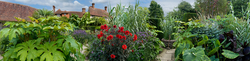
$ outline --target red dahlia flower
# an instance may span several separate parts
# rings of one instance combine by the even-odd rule
[[[135,33],[133,40],[133,41],[137,40],[137,35]]]
[[[134,52],[134,50],[131,51]]]
[[[114,56],[116,55],[112,54],[109,56],[113,59],[116,57]]]
[[[103,29],[104,29],[104,26],[102,24],[100,28]]]
[[[116,28],[118,26],[114,25],[113,28]]]
[[[124,40],[126,40],[126,36],[123,36]]]
[[[100,35],[103,36],[105,34],[101,31],[100,30]]]
[[[107,30],[108,26],[106,24],[103,26],[105,30],[106,28]]]
[[[118,29],[123,31],[124,29],[124,27],[118,27],[120,28]]]
[[[130,36],[132,36],[132,33],[130,33]]]
[[[107,40],[109,40],[113,39],[113,36],[111,35],[110,34],[107,38]]]
[[[100,34],[97,35],[97,36],[99,40],[102,36]]]
[[[127,29],[125,32],[125,35],[129,35],[130,33]]]
[[[124,45],[122,45],[122,47],[124,50],[128,48],[127,47],[124,43]]]

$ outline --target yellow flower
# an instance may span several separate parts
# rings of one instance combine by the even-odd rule
[[[38,23],[38,20],[35,20],[36,23]]]
[[[191,17],[190,19],[187,20],[190,21],[191,21]]]
[[[25,22],[25,19],[21,20],[24,22]]]

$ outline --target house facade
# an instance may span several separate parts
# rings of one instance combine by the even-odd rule
[[[92,3],[92,6],[89,7],[88,11],[90,14],[92,19],[92,17],[105,17],[106,21],[107,20],[108,14],[107,10],[107,6],[104,7],[104,9],[95,8],[95,3]],[[68,18],[73,14],[75,14],[79,16],[81,18],[86,12],[86,8],[82,8],[82,12],[74,11],[65,11],[67,10],[62,11],[61,9],[58,9],[56,12],[55,9],[57,7],[53,6],[53,11],[56,16],[60,17],[64,16]]]

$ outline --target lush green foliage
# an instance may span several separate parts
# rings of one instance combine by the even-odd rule
[[[30,17],[31,21],[32,22],[19,18],[15,18],[19,21],[17,22],[7,22],[3,25],[10,27],[2,29],[0,32],[1,35],[0,38],[8,38],[8,40],[4,40],[10,42],[11,47],[7,49],[3,56],[4,57],[3,60],[5,61],[14,60],[29,61],[33,60],[35,61],[39,60],[43,61],[44,60],[51,61],[55,60],[56,61],[58,60],[63,61],[67,59],[71,59],[74,60],[74,57],[71,57],[68,55],[73,54],[78,57],[77,60],[83,60],[85,59],[83,54],[81,54],[77,51],[79,51],[81,47],[81,44],[76,41],[73,37],[67,34],[64,33],[67,31],[73,31],[73,25],[69,23],[57,20],[60,19],[56,16],[49,16],[47,17],[48,18],[44,17],[37,19]]]
[[[144,7],[139,7],[139,2],[134,5],[136,6],[130,5],[126,8],[124,7],[126,6],[121,6],[121,4],[119,4],[115,7],[111,8],[113,9],[109,8],[109,12],[108,10],[110,17],[109,16],[110,20],[109,24],[113,25],[122,26],[126,29],[124,30],[128,30],[132,33],[135,33],[139,31],[142,32],[148,31],[146,30],[148,29],[146,25],[147,25],[148,14],[149,12],[148,8]]]
[[[113,26],[115,27],[108,27],[107,25],[103,25],[100,27],[102,27],[100,32],[94,40],[89,42],[90,47],[89,49],[90,51],[89,56],[90,60],[98,61],[102,61],[117,60],[115,61],[125,60],[129,57],[129,53],[132,52],[132,49],[135,44],[136,41],[139,41],[137,40],[137,36],[136,34],[132,35],[133,34],[128,31],[124,31],[124,27],[118,27],[120,28]],[[115,55],[115,57],[110,56],[112,55]]]
[[[177,23],[174,21],[178,21],[178,19],[173,17],[168,17],[170,18],[165,18],[166,21],[162,21],[161,24],[162,30],[164,35],[163,38],[167,40],[173,40],[174,39],[174,35],[172,35],[172,33],[176,33],[177,31],[178,30],[173,27],[178,26],[179,26],[181,25]]]
[[[150,4],[150,7],[148,8],[150,12],[149,15],[150,18],[159,18],[159,20],[163,20],[164,15],[163,17],[164,13],[162,8],[156,1],[152,0]],[[154,23],[156,21],[149,21]]]
[[[234,14],[236,17],[241,18],[245,16],[246,14],[245,15],[246,10],[244,9],[247,9],[248,4],[249,0],[229,0],[227,1],[231,1],[233,6],[233,9],[235,13]]]
[[[52,11],[45,9],[39,9],[33,13],[32,16],[33,17],[36,19],[44,17],[53,16],[54,15],[53,11]]]
[[[228,3],[227,0],[196,0],[195,5],[195,9],[201,13],[203,15],[207,16],[211,16],[212,17],[216,15],[220,15],[227,14],[229,11]]]
[[[135,45],[132,49],[135,51],[131,53],[130,54],[128,60],[131,61],[139,61],[137,60],[145,61],[156,60],[156,58],[160,51],[162,51],[162,48],[160,47],[164,47],[164,45],[162,41],[158,38],[157,39],[156,35],[151,33],[152,32],[146,31],[148,32],[137,32],[136,35],[138,35],[138,40],[136,43],[135,41]]]
[[[90,15],[90,13],[86,12],[81,19],[80,17],[79,19],[78,15],[74,15],[74,14],[70,16],[68,22],[72,23],[73,24],[78,28],[88,30],[92,30],[97,29],[100,25],[109,23],[106,21],[108,20],[103,19],[105,18],[99,17],[95,17],[91,18]]]
[[[183,1],[178,5],[178,9],[183,12],[188,12],[194,9],[192,7],[191,4],[187,3],[189,2]]]

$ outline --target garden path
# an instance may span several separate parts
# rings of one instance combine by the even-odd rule
[[[0,53],[0,60],[4,58],[2,57]]]
[[[162,61],[174,61],[174,57],[175,49],[166,50],[168,49],[163,49],[163,51],[156,57],[158,58]]]

